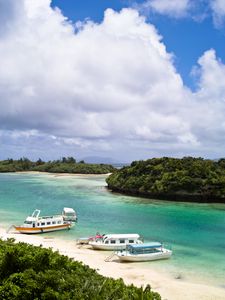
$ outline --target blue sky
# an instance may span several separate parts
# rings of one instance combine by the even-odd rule
[[[163,0],[121,1],[91,0],[87,1],[69,0],[0,0],[0,159],[26,157],[33,159],[41,158],[45,160],[56,159],[63,156],[73,156],[80,160],[86,157],[97,157],[110,158],[116,162],[126,162],[153,157],[170,156],[176,157],[191,156],[213,158],[224,157],[225,139],[225,75],[225,0]]]
[[[215,49],[218,56],[225,63],[225,30],[224,26],[216,27],[213,22],[213,18],[209,6],[209,1],[196,0],[194,1],[199,4],[197,8],[192,10],[191,15],[183,17],[176,18],[166,15],[162,15],[155,12],[144,9],[140,11],[146,16],[148,22],[154,24],[162,37],[168,51],[174,53],[175,57],[175,64],[183,79],[186,84],[193,89],[195,89],[195,79],[192,78],[191,73],[192,68],[196,63],[202,53],[211,48]],[[104,16],[104,12],[108,7],[118,11],[125,7],[135,7],[135,3],[142,4],[146,1],[106,0],[56,0],[52,0],[52,7],[58,7],[62,10],[64,15],[74,22],[82,21],[88,18],[96,22],[102,22]],[[207,14],[202,21],[193,19],[195,16],[201,18],[201,14]]]

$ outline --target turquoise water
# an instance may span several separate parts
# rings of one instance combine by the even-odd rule
[[[148,241],[162,241],[171,246],[173,253],[172,259],[168,260],[145,263],[144,267],[153,267],[168,272],[172,276],[190,280],[194,278],[200,282],[211,282],[225,287],[225,205],[217,205],[181,203],[158,201],[115,194],[110,193],[105,187],[105,176],[67,176],[28,174],[0,174],[0,225],[6,229],[12,224],[21,224],[26,217],[36,208],[40,209],[44,215],[60,213],[64,206],[76,208],[78,216],[78,223],[72,230],[51,233],[51,236],[64,239],[75,239],[81,236],[89,236],[94,234],[98,231],[102,233],[139,233]]]

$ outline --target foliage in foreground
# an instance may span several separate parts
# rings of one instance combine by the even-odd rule
[[[36,300],[40,299],[47,300],[61,300],[85,299],[96,300],[100,299],[109,300],[133,300],[137,299],[148,300],[160,300],[161,298],[159,294],[151,291],[150,285],[144,289],[135,287],[134,285],[126,286],[121,278],[117,280],[110,278],[106,278],[100,275],[94,270],[82,264],[51,250],[22,243],[15,244],[13,238],[6,241],[0,240],[0,299],[9,300]]]
[[[106,179],[109,188],[116,191],[133,195],[145,196],[146,197],[160,199],[186,201],[211,202],[225,202],[225,159],[221,159],[217,161],[209,160],[205,160],[202,158],[185,157],[181,159],[163,157],[165,158],[155,158],[144,161],[135,161],[129,166],[116,171]]]
[[[35,171],[55,173],[62,173],[97,174],[105,174],[113,172],[115,170],[112,165],[104,164],[89,164],[82,161],[78,162],[72,157],[67,158],[63,157],[62,159],[53,161],[45,162],[40,159],[35,162],[30,161],[28,158],[22,158],[18,160],[8,159],[0,162],[0,172],[7,172],[28,171]]]

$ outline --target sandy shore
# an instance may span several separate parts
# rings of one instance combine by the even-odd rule
[[[14,173],[17,174],[34,174],[43,175],[51,175],[55,177],[69,177],[74,176],[83,177],[89,177],[94,176],[92,177],[101,176],[108,176],[112,174],[112,173],[95,174],[91,174],[77,173],[54,173],[48,172],[32,171],[18,171]]]
[[[115,256],[110,262],[105,262],[105,258],[109,256],[111,252],[99,251],[95,251],[85,246],[76,245],[76,241],[68,241],[56,239],[54,238],[54,234],[36,235],[27,235],[12,233],[8,233],[4,230],[0,228],[0,239],[14,238],[18,242],[26,242],[37,246],[42,245],[43,247],[50,248],[57,250],[62,254],[88,265],[92,268],[97,270],[102,275],[115,278],[123,278],[124,282],[128,284],[132,283],[137,286],[145,286],[149,283],[153,290],[159,292],[163,300],[225,300],[225,288],[207,285],[205,284],[197,284],[194,282],[185,281],[184,279],[175,279],[169,274],[167,274],[154,270],[154,266],[147,268],[143,268],[141,263],[119,263]]]

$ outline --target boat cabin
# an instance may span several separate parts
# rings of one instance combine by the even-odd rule
[[[112,244],[110,245],[117,244],[136,244],[139,239],[140,241],[140,236],[137,234],[110,234],[106,235],[102,235],[104,236],[100,239],[102,239],[102,243],[107,245],[108,244]]]
[[[147,254],[159,252],[162,252],[162,244],[158,242],[149,242],[151,243],[135,244],[131,245],[127,245],[126,250],[128,252],[135,255],[138,254]]]
[[[64,221],[68,221],[75,222],[77,221],[77,216],[75,210],[72,208],[64,207],[62,213],[62,214]]]
[[[147,243],[137,244],[127,245],[125,250],[121,251],[117,251],[116,254],[118,257],[120,261],[136,262],[157,260],[170,258],[172,254],[172,251],[168,249],[164,248],[162,244],[158,242],[149,242],[151,243]]]
[[[64,223],[63,217],[59,215],[57,216],[45,216],[39,217],[41,211],[36,209],[32,214],[31,216],[28,216],[24,222],[23,226],[26,227],[34,227],[32,228],[39,227],[44,227],[51,226],[60,225]]]

